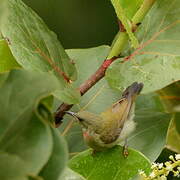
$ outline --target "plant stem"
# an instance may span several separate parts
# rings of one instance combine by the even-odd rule
[[[156,0],[144,0],[144,1],[140,8],[136,13],[132,19],[132,23],[135,24],[141,23],[143,19],[149,10],[152,6]]]
[[[106,69],[110,66],[112,62],[116,60],[124,48],[127,43],[128,39],[128,35],[126,31],[125,32],[123,27],[121,27],[120,31],[117,35],[111,49],[109,54],[107,58],[92,76],[82,84],[80,85],[79,90],[81,94],[82,95],[83,95],[93,86],[101,79],[105,76]],[[141,22],[144,17],[152,6],[155,1],[156,0],[144,0],[144,1],[140,8],[136,13],[132,19],[132,24],[136,24],[135,25]],[[65,115],[65,111],[69,110],[73,105],[72,104],[68,104],[64,103],[60,105],[55,114],[55,123],[57,128],[60,125],[64,115]],[[135,28],[134,32],[136,30]]]
[[[109,54],[107,58],[109,59],[110,58],[115,57],[113,56],[118,56],[120,54],[124,47],[128,39],[128,34],[125,32],[119,32],[117,36],[118,36],[114,44],[113,44]]]

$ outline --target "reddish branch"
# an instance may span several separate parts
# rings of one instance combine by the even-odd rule
[[[112,62],[119,58],[120,57],[114,57],[110,59],[106,59],[103,63],[93,75],[87,80],[82,84],[80,85],[79,90],[81,94],[82,97],[93,85],[94,85],[101,79],[104,77],[106,70],[110,65]],[[61,123],[64,115],[65,115],[65,111],[69,110],[73,105],[72,104],[68,104],[64,103],[60,105],[55,114],[55,123],[57,128]]]

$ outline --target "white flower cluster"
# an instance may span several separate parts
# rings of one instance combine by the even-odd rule
[[[139,176],[140,175],[142,180],[166,180],[169,173],[172,172],[174,176],[179,177],[180,177],[180,154],[176,154],[174,159],[173,155],[169,156],[170,161],[165,162],[164,164],[162,163],[152,163],[151,170],[152,168],[152,172],[149,175],[149,176],[146,175],[144,171],[140,170],[139,172]]]

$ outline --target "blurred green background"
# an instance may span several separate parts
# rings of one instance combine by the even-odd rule
[[[50,29],[56,33],[64,48],[85,48],[97,46],[105,44],[109,44],[110,45],[112,41],[118,30],[118,28],[116,16],[112,6],[109,0],[22,0],[29,6],[38,13],[39,16],[43,19]]]

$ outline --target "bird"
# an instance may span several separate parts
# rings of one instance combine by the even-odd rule
[[[124,90],[120,99],[104,111],[99,114],[95,114],[91,112],[85,111],[80,111],[76,113],[77,112],[68,111],[64,112],[72,116],[80,123],[82,127],[83,137],[87,145],[92,148],[95,152],[102,151],[107,150],[105,149],[111,148],[123,141],[127,142],[126,141],[129,135],[135,130],[136,126],[136,122],[133,120],[135,115],[135,102],[136,98],[140,93],[143,87],[143,83],[134,82]]]

